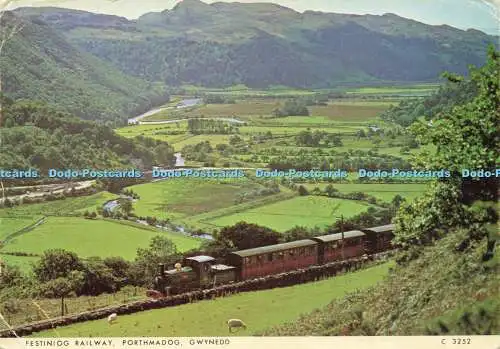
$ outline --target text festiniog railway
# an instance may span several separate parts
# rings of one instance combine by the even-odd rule
[[[394,224],[327,235],[285,243],[232,252],[226,258],[227,264],[218,264],[214,258],[209,256],[198,256],[185,258],[182,264],[178,263],[173,269],[166,270],[164,264],[160,264],[154,281],[155,289],[165,295],[172,295],[196,289],[210,288],[227,283],[252,279],[268,275],[282,273],[315,265],[319,265],[379,253],[391,249],[391,241],[394,235]]]

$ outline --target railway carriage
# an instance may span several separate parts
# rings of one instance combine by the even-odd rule
[[[394,233],[395,225],[393,224],[386,225],[364,229],[361,230],[366,234],[366,248],[368,253],[371,254],[377,253],[389,250],[393,248],[391,242],[394,237]]]
[[[365,233],[358,230],[354,230],[343,233],[332,234],[311,238],[319,243],[318,254],[318,263],[323,264],[355,257],[359,257],[365,254]]]
[[[313,265],[318,263],[318,242],[308,239],[291,242],[232,252],[228,255],[228,263],[237,267],[239,271],[238,276],[238,280],[244,280],[294,270]]]

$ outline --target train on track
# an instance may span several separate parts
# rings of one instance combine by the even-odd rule
[[[315,237],[307,239],[232,252],[226,258],[227,264],[218,264],[215,258],[204,255],[185,258],[182,263],[177,263],[173,269],[166,270],[165,264],[159,264],[157,274],[154,280],[154,291],[168,296],[199,289],[205,289],[233,282],[248,280],[268,275],[277,274],[318,265],[384,252],[392,248],[391,241],[394,236],[394,224],[381,226]]]

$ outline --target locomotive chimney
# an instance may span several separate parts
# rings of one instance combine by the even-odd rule
[[[165,268],[165,264],[161,263],[159,263],[158,266],[158,275],[160,276],[164,276]]]

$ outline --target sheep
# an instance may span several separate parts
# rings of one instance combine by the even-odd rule
[[[110,325],[114,323],[117,319],[117,315],[116,313],[112,313],[112,314],[108,316],[107,320]]]
[[[235,328],[239,328],[241,327],[245,329],[248,327],[246,325],[242,320],[238,319],[231,319],[227,321],[227,323],[229,332],[232,333],[232,329]]]

